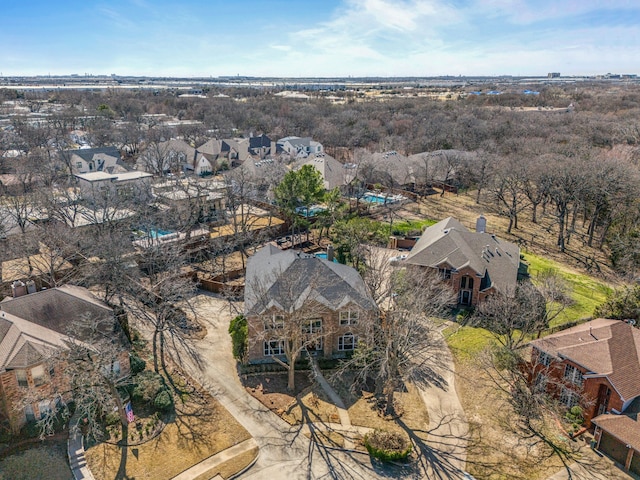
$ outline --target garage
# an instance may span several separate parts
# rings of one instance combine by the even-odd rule
[[[625,444],[603,430],[600,442],[599,450],[612,458],[617,462],[624,466],[626,462],[627,454],[628,450]]]

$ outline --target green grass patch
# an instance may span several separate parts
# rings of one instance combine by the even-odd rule
[[[415,235],[419,236],[423,231],[426,227],[434,225],[438,221],[431,219],[425,219],[423,220],[408,220],[399,222],[393,224],[393,228],[391,231],[391,235],[399,235],[404,236],[411,235]]]
[[[547,271],[551,271],[555,272],[566,281],[569,289],[569,293],[574,303],[568,307],[552,322],[551,327],[586,318],[592,317],[595,308],[606,300],[607,296],[612,290],[611,286],[602,281],[596,279],[585,274],[579,273],[555,261],[529,253],[524,253],[524,259],[529,265],[529,271],[534,281],[536,275]]]
[[[467,360],[473,358],[482,351],[486,349],[493,340],[492,334],[486,329],[476,327],[460,326],[456,324],[445,329],[443,334],[450,348],[458,360]]]

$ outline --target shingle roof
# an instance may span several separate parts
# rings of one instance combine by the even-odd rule
[[[594,423],[626,445],[631,446],[635,451],[640,451],[640,426],[638,420],[626,415],[604,414],[591,419]]]
[[[317,155],[313,154],[306,158],[299,159],[296,163],[296,168],[300,168],[304,165],[310,165],[320,172],[325,183],[325,188],[328,190],[345,185],[345,169],[343,164],[339,162],[334,158],[326,154]]]
[[[56,349],[66,348],[69,337],[67,331],[69,324],[86,314],[99,321],[114,318],[111,309],[94,297],[85,288],[68,285],[52,289],[38,292],[0,302],[0,370],[29,367],[44,360]]]
[[[66,334],[70,322],[84,316],[90,316],[98,321],[112,317],[112,310],[94,297],[85,288],[69,285],[46,290],[15,298],[11,298],[0,303],[0,310],[33,323],[37,324],[62,334]]]
[[[272,245],[268,245],[249,258],[247,267],[245,287],[245,313],[250,314],[259,314],[272,306],[287,311],[292,311],[300,307],[307,300],[312,299],[334,310],[353,303],[366,310],[373,310],[377,308],[362,279],[356,270],[348,266],[318,258],[312,255],[292,250],[283,251]]]
[[[220,154],[222,150],[222,141],[217,139],[211,139],[196,149],[202,154],[215,156]]]
[[[499,291],[505,292],[516,284],[520,257],[519,247],[512,243],[501,240],[495,236],[487,233],[471,232],[454,218],[448,217],[425,230],[403,263],[436,268],[444,264],[458,270],[468,267],[475,271],[479,276],[490,279],[485,288],[494,287]]]
[[[23,368],[39,363],[49,356],[52,351],[62,348],[66,348],[68,336],[11,314],[7,312],[0,312],[0,351],[0,372],[6,369]]]
[[[108,146],[106,147],[84,149],[70,150],[69,149],[68,153],[77,155],[83,159],[88,162],[94,159],[94,155],[107,155],[111,157],[114,157],[119,160],[120,156],[119,150],[114,146]]]
[[[271,139],[263,134],[258,136],[253,136],[249,138],[249,148],[254,149],[262,148],[271,146]]]
[[[605,375],[625,402],[640,395],[640,377],[638,373],[640,369],[640,331],[628,324],[619,320],[597,319],[531,342],[533,346],[553,356],[567,359],[583,367],[592,375]]]

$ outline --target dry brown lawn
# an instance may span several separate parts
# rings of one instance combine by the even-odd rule
[[[212,397],[207,395],[201,399],[188,398],[186,403],[176,406],[177,413],[174,421],[167,424],[159,436],[141,445],[126,447],[104,443],[97,444],[86,451],[87,462],[96,479],[101,480],[110,480],[114,478],[128,478],[156,480],[170,479],[199,462],[223,450],[250,438],[248,432]],[[240,470],[251,462],[253,458],[249,458],[244,465],[233,465]]]
[[[310,381],[307,372],[296,372],[297,395],[293,395],[286,390],[286,374],[264,374],[248,376],[242,380],[248,392],[266,406],[292,425],[300,425],[306,423],[340,423],[337,409],[322,389]],[[352,425],[376,429],[381,429],[403,433],[407,427],[422,439],[426,441],[428,424],[428,413],[421,397],[414,385],[408,385],[406,391],[396,392],[394,397],[403,411],[398,419],[384,419],[377,413],[371,393],[364,392],[357,397],[348,392],[348,388],[344,384],[335,386],[346,405]],[[327,445],[340,447],[344,446],[344,437],[340,432],[324,430],[316,432],[315,439]],[[363,448],[358,434],[349,434],[350,439],[355,439],[356,448]]]
[[[545,479],[564,468],[556,456],[541,459],[530,445],[517,438],[503,422],[509,422],[510,407],[499,397],[477,363],[467,362],[456,362],[456,387],[470,427],[470,437],[467,453],[467,470],[479,479],[488,480],[540,480]],[[600,473],[604,472],[604,478],[615,480],[629,479],[629,477],[618,469],[606,458],[599,457],[591,450],[589,443],[592,437],[587,434],[578,438],[572,445],[578,447],[582,462],[593,465]]]

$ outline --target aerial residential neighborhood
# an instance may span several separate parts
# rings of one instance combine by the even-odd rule
[[[637,74],[640,10],[634,2],[456,2],[387,0],[183,2],[49,2],[3,2],[0,59],[0,480],[392,480],[626,480],[640,477],[640,84]]]
[[[91,147],[81,127],[69,134],[68,149],[53,150],[49,169],[19,163],[31,153],[3,156],[1,216],[2,220],[1,395],[7,459],[19,458],[10,445],[27,440],[31,452],[55,458],[55,437],[68,435],[67,468],[73,478],[118,478],[118,468],[143,478],[232,478],[262,478],[284,470],[295,476],[310,444],[332,451],[345,470],[338,478],[352,476],[405,478],[406,467],[417,478],[487,478],[497,469],[514,476],[493,436],[562,448],[562,455],[524,468],[526,478],[546,478],[574,468],[620,476],[639,472],[636,417],[637,311],[626,307],[636,291],[615,281],[617,267],[596,251],[574,250],[575,236],[585,249],[602,228],[588,222],[558,223],[555,211],[563,204],[544,188],[543,169],[512,180],[514,165],[485,164],[487,154],[456,149],[411,152],[335,149],[309,137],[285,136],[279,139],[252,131],[227,137],[187,136],[165,125],[162,135],[136,141],[136,153],[116,146]],[[185,440],[178,422],[202,411],[202,419],[190,419],[187,429],[210,441]],[[320,477],[332,469],[331,462],[315,459],[307,471]],[[400,463],[386,463],[384,442],[395,442]],[[179,452],[181,461],[157,462],[158,452]],[[447,456],[447,466],[418,460],[426,455]],[[138,455],[120,467],[115,459],[134,448]],[[272,457],[272,436],[287,441]],[[484,442],[491,442],[492,457],[478,452]],[[13,127],[2,129],[8,140],[20,133]],[[512,420],[507,429],[493,405]],[[480,184],[477,168],[490,168]],[[543,432],[559,431],[553,441]],[[599,203],[581,213],[590,216]]]

